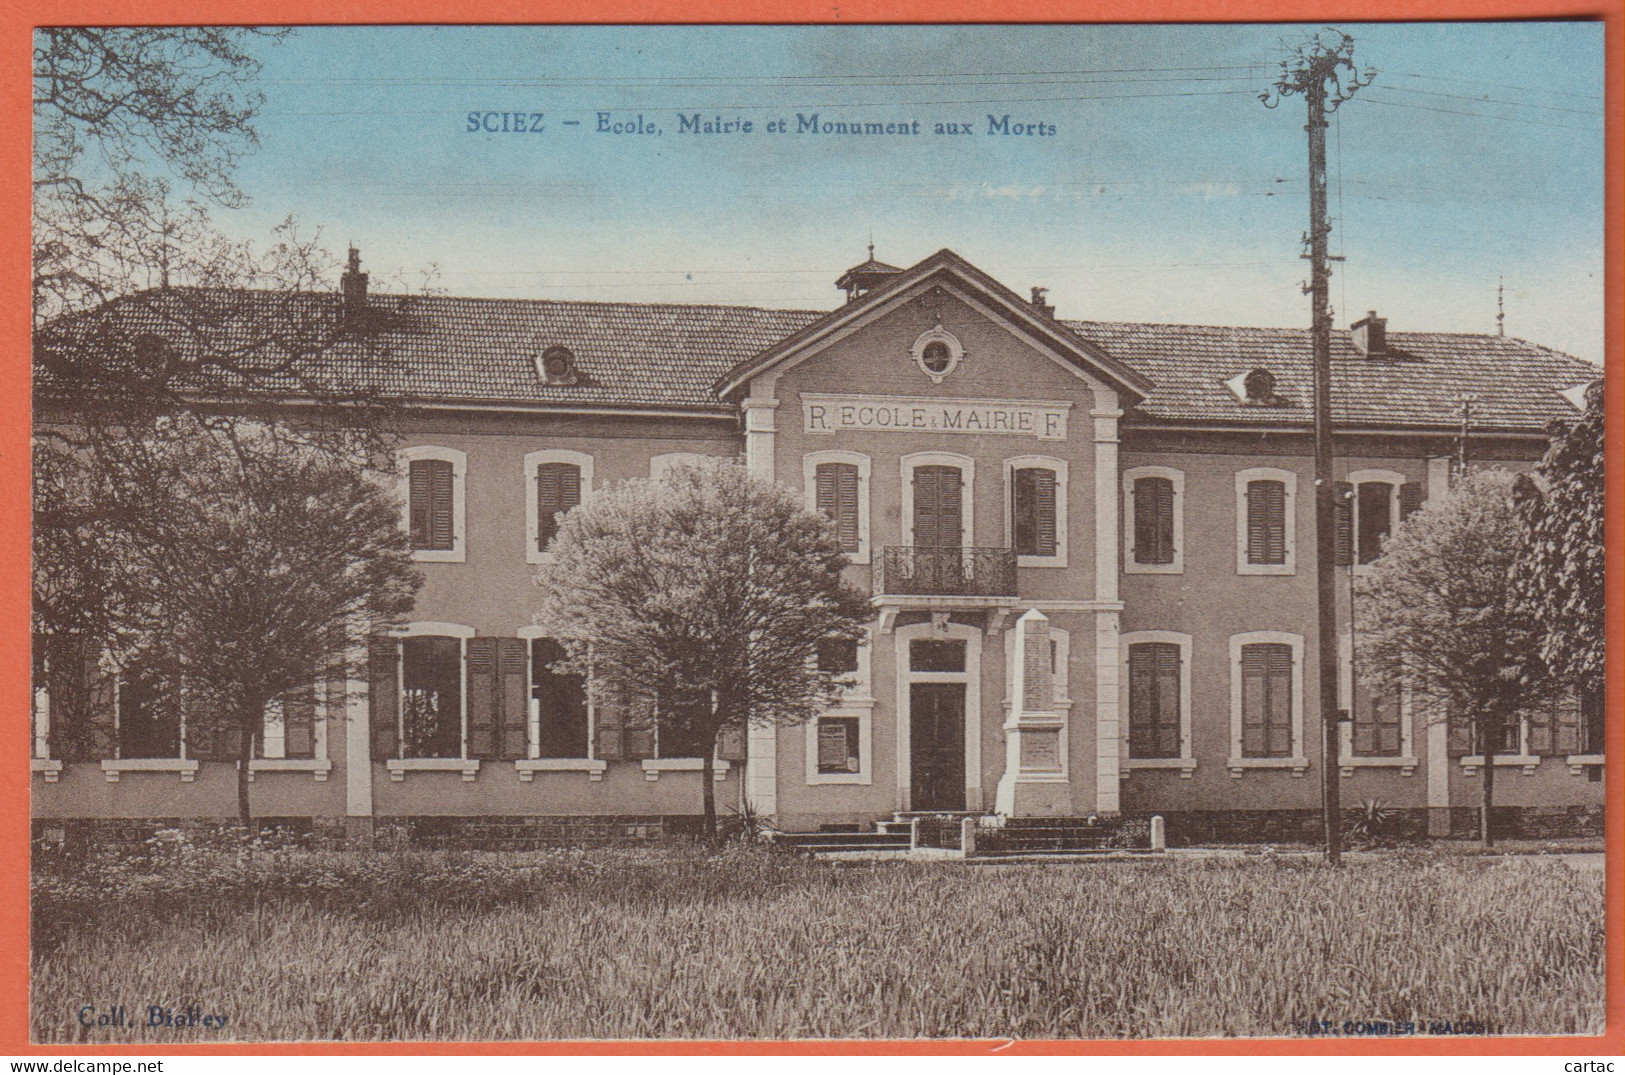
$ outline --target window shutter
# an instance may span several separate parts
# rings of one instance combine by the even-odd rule
[[[717,743],[717,758],[731,762],[744,762],[748,755],[748,734],[746,726],[727,726],[719,731]]]
[[[834,522],[840,548],[848,553],[858,551],[860,539],[859,522],[860,475],[858,465],[850,463],[824,463],[817,466],[815,472],[815,497],[818,510]]]
[[[631,760],[651,759],[655,757],[656,732],[653,726],[645,727],[626,727],[625,732],[625,749],[626,757]]]
[[[600,704],[595,711],[596,722],[597,748],[596,756],[600,759],[608,761],[621,760],[626,756],[621,711],[617,705]]]
[[[1580,728],[1579,753],[1592,754],[1604,754],[1606,742],[1606,693],[1600,689],[1582,688],[1579,697],[1579,714]]]
[[[1374,721],[1375,714],[1367,707],[1357,712],[1353,728],[1353,753],[1359,756],[1371,756],[1377,754],[1377,726]]]
[[[518,638],[502,638],[497,640],[497,672],[499,679],[497,697],[500,707],[496,753],[496,757],[502,760],[515,760],[528,757],[528,647],[526,641]]]
[[[76,758],[80,760],[97,760],[113,758],[117,739],[115,721],[116,705],[114,677],[100,668],[100,662],[87,652],[83,654],[85,674],[89,681],[85,704],[86,727],[75,737],[78,751]]]
[[[293,692],[284,699],[282,708],[284,739],[284,758],[309,758],[314,756],[314,730],[316,717],[315,678],[310,685]]]
[[[1546,756],[1556,753],[1554,749],[1554,725],[1557,715],[1549,713],[1533,714],[1529,719],[1529,753],[1534,756]]]
[[[1578,754],[1588,752],[1583,749],[1581,731],[1581,711],[1577,703],[1570,703],[1560,707],[1553,716],[1556,723],[1553,738],[1552,753],[1558,755]]]
[[[1290,647],[1279,644],[1270,644],[1268,648],[1269,682],[1269,756],[1291,756],[1291,727],[1292,668]]]
[[[1157,738],[1155,748],[1159,757],[1180,757],[1180,649],[1175,643],[1158,643],[1155,652]]]
[[[1149,644],[1130,645],[1129,666],[1129,708],[1130,756],[1134,758],[1149,758],[1155,756],[1155,737],[1154,733],[1156,681],[1154,660]]]
[[[1462,757],[1473,753],[1474,731],[1471,720],[1453,715],[1449,718],[1447,754],[1452,757]]]
[[[409,463],[409,521],[410,543],[413,549],[431,549],[432,483],[430,465],[432,461],[416,460]]]
[[[51,756],[63,761],[94,761],[113,757],[116,739],[114,679],[100,667],[97,651],[78,635],[49,635],[42,639],[45,665],[43,682],[49,694],[51,708],[48,732]]]
[[[920,466],[914,470],[914,515],[916,544],[923,547],[944,548],[959,548],[962,542],[962,501],[961,474],[956,466]]]
[[[1242,686],[1242,755],[1248,757],[1261,757],[1267,755],[1268,662],[1263,651],[1266,647],[1255,645],[1243,646],[1241,664]]]
[[[1375,747],[1377,753],[1381,756],[1399,756],[1401,749],[1401,707],[1397,698],[1384,698],[1379,700],[1376,709],[1376,718],[1377,740]]]
[[[468,723],[468,757],[482,759],[494,759],[497,755],[497,733],[499,717],[497,710],[498,694],[496,654],[497,640],[488,636],[467,639],[466,652],[469,698]]]
[[[1162,477],[1145,477],[1136,480],[1134,486],[1134,561],[1143,564],[1172,564],[1174,557],[1174,485],[1170,479]]]
[[[581,501],[581,469],[575,464],[554,462],[540,464],[536,471],[537,494],[537,525],[538,551],[544,551],[556,535],[558,526],[556,516],[579,505]]]
[[[1286,560],[1285,523],[1285,484],[1277,480],[1262,480],[1249,482],[1247,492],[1248,526],[1248,562],[1254,564],[1284,564]]]
[[[369,644],[369,719],[373,760],[393,759],[399,756],[399,732],[398,725],[399,703],[399,646],[396,640],[384,637],[374,637]]]
[[[1399,494],[1400,514],[1400,523],[1405,522],[1415,511],[1419,510],[1423,503],[1422,484],[1415,482],[1401,483]]]
[[[1056,500],[1057,484],[1055,472],[1047,469],[1033,469],[1034,514],[1036,523],[1037,556],[1054,556],[1057,552],[1057,505]]]
[[[436,460],[431,462],[431,499],[432,507],[430,525],[431,547],[438,550],[454,549],[455,537],[453,530],[453,494],[454,472],[451,462]]]
[[[1351,566],[1354,562],[1355,547],[1354,532],[1354,484],[1347,482],[1335,482],[1333,488],[1335,507],[1335,565],[1340,566]]]

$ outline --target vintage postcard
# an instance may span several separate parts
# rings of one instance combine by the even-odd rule
[[[1605,815],[1618,798],[1604,682],[1603,395],[1605,118],[1605,22],[1601,21],[967,25],[38,25],[32,29],[32,521],[27,1042],[120,1051],[387,1043],[852,1043],[965,1042],[968,1051],[1195,1040],[1200,1048],[1488,1048],[1540,1038],[1583,1056],[1609,1048],[1608,1024]]]

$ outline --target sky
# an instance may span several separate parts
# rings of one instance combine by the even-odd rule
[[[1295,96],[1271,111],[1259,102],[1298,26],[504,27],[332,27],[300,29],[280,44],[263,44],[261,147],[237,173],[250,205],[219,216],[232,233],[262,240],[289,213],[336,251],[353,242],[376,281],[400,288],[434,265],[437,288],[454,295],[833,308],[836,277],[868,255],[904,267],[948,246],[1020,293],[1043,285],[1062,318],[1283,326],[1308,324],[1300,241],[1308,223],[1305,103]],[[1375,308],[1394,330],[1493,332],[1503,280],[1506,332],[1596,361],[1603,357],[1603,34],[1598,22],[1351,24],[1357,64],[1379,73],[1335,113],[1328,135],[1334,309],[1339,327]],[[889,123],[919,133],[848,136],[797,130],[816,113],[819,123]],[[678,118],[696,116],[749,132],[687,133]],[[528,130],[503,132],[487,113],[520,113]],[[1034,133],[990,133],[990,121],[1004,118]],[[599,131],[601,112],[610,123],[659,133]]]

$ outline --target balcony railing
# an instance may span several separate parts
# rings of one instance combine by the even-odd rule
[[[1016,597],[1017,561],[1013,549],[999,548],[884,546],[874,554],[874,590],[876,594]]]

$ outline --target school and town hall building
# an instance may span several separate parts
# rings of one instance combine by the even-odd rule
[[[871,824],[905,811],[1066,817],[1163,815],[1197,836],[1287,835],[1315,814],[1324,766],[1337,767],[1345,804],[1375,800],[1406,811],[1435,834],[1470,828],[1483,762],[1473,743],[1403,698],[1374,697],[1343,675],[1347,721],[1336,758],[1323,757],[1316,723],[1315,570],[1308,333],[1303,330],[1064,320],[1037,289],[1023,297],[947,249],[903,270],[873,260],[839,279],[845,300],[828,312],[741,307],[370,295],[353,255],[340,302],[411,310],[390,345],[409,419],[398,462],[403,518],[426,582],[405,628],[371,644],[368,679],[319,703],[270,715],[253,773],[256,813],[355,832],[406,819],[551,819],[603,830],[697,813],[701,760],[592,700],[580,680],[549,668],[557,647],[532,626],[535,568],[546,561],[556,516],[622,479],[647,478],[694,456],[736,457],[831,517],[875,612],[866,643],[821,655],[855,680],[839,705],[804,728],[755,728],[719,743],[714,786],[724,814],[745,802],[787,831]],[[1361,658],[1348,607],[1390,529],[1448,488],[1463,447],[1463,396],[1474,399],[1466,440],[1473,465],[1527,468],[1542,455],[1550,422],[1570,417],[1596,366],[1513,337],[1411,331],[1372,313],[1333,335],[1339,493],[1339,608],[1346,673]],[[37,692],[32,804],[36,821],[232,817],[236,762],[194,756],[178,720],[133,688],[108,690],[104,748],[63,757],[45,692]],[[1498,801],[1544,831],[1601,831],[1602,706],[1590,700],[1512,730],[1499,757]]]

